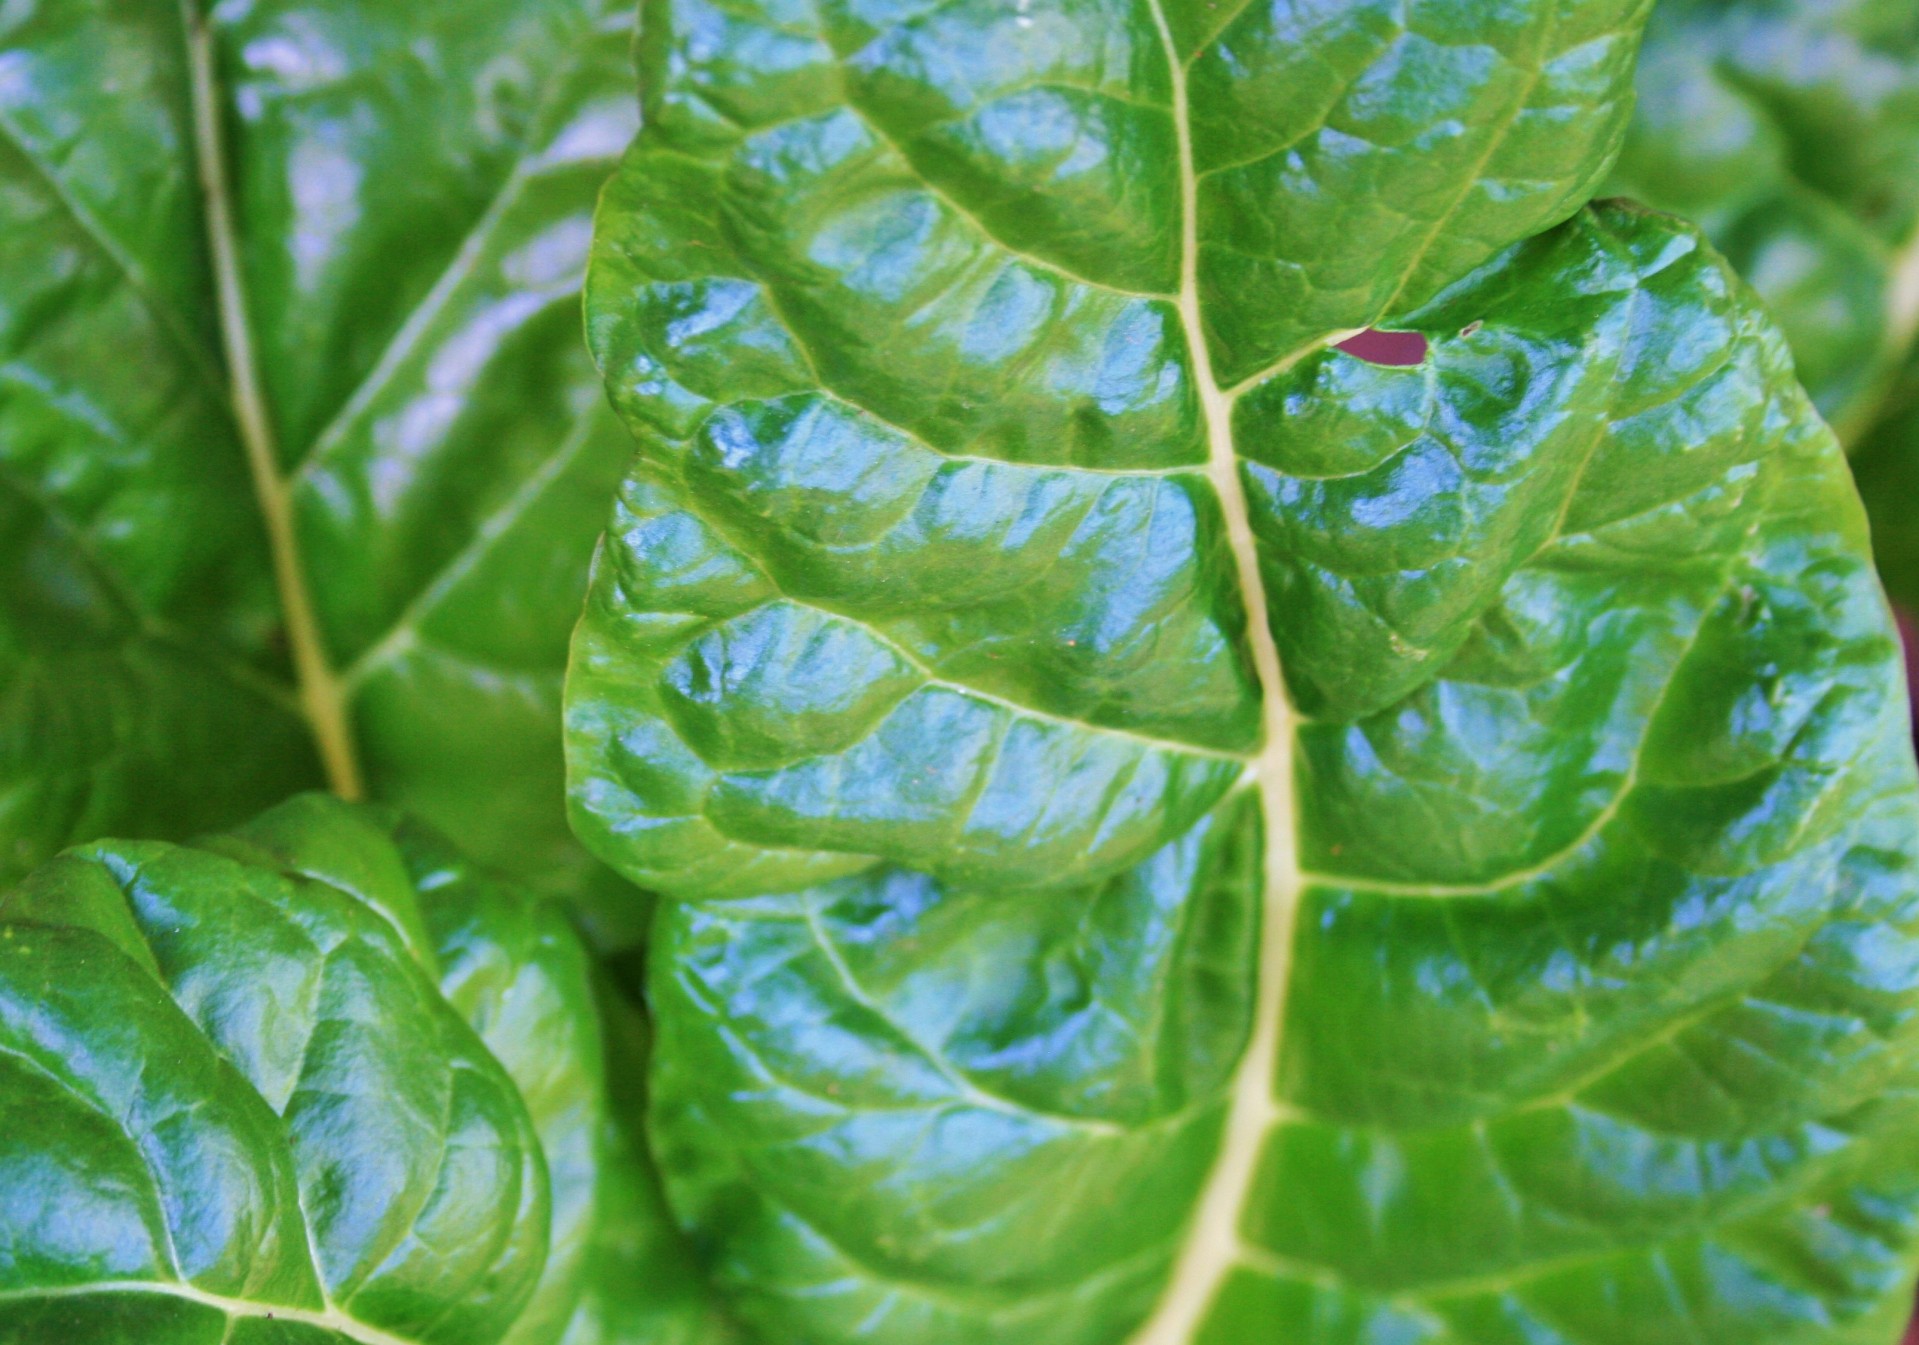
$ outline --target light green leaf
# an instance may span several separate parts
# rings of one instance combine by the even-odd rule
[[[677,1211],[734,1307],[779,1341],[1058,1345],[1699,1345],[1878,1345],[1898,1328],[1919,1212],[1910,1088],[1919,1064],[1919,803],[1894,637],[1841,451],[1809,405],[1757,300],[1693,228],[1619,205],[1574,213],[1610,164],[1643,6],[1598,3],[1286,5],[1224,13],[1137,5],[795,7],[658,0],[642,22],[644,130],[602,203],[588,288],[588,331],[617,405],[641,443],[608,527],[568,679],[568,745],[575,829],[608,863],[665,894],[647,979],[660,1027],[651,1116]],[[1419,335],[1424,358],[1388,369],[1333,345],[1366,324]]]
[[[0,876],[15,877],[70,841],[126,832],[174,837],[226,824],[319,780],[415,808],[481,855],[556,886],[580,887],[593,872],[564,834],[556,722],[566,633],[623,447],[580,343],[576,303],[594,193],[632,131],[629,10],[608,0],[499,0],[378,5],[351,0],[61,0],[0,12],[0,533]]]

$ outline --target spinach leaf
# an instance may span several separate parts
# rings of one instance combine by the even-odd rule
[[[1271,1340],[1419,1345],[1868,1345],[1897,1332],[1919,1216],[1912,1082],[1919,1063],[1919,804],[1895,640],[1846,464],[1758,302],[1694,228],[1618,204],[1580,211],[1618,145],[1643,4],[1578,0],[1209,7],[1145,3],[894,6],[650,0],[642,20],[643,131],[602,202],[588,284],[588,336],[640,450],[617,499],[568,672],[567,739],[575,829],[609,864],[665,894],[646,977],[660,1032],[650,1112],[676,1209],[741,1314],[778,1341],[1182,1345]],[[1386,368],[1338,346],[1368,324],[1416,336],[1424,358]]]
[[[684,1269],[642,1153],[610,1108],[607,1053],[588,955],[556,910],[476,870],[434,834],[384,813],[309,794],[196,846],[105,841],[70,852],[34,873],[0,905],[0,1337],[10,1342],[296,1342],[704,1345],[727,1338]],[[615,1067],[632,1070],[630,1047],[615,1046]]]
[[[106,834],[181,835],[234,822],[308,784],[406,804],[482,855],[557,886],[579,886],[591,870],[565,834],[557,721],[564,652],[594,535],[625,450],[579,338],[577,296],[594,194],[631,132],[630,10],[613,0],[256,0],[61,0],[0,11],[0,498],[0,878],[14,878],[65,844]]]
[[[1869,0],[1660,0],[1651,22],[1639,74],[1638,111],[1610,189],[1695,219],[1766,299],[1792,346],[1800,379],[1845,442],[1857,440],[1873,423],[1886,388],[1919,326],[1919,69],[1919,9]]]

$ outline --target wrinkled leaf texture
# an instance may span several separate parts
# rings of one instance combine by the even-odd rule
[[[631,133],[630,9],[612,0],[29,0],[0,10],[0,880],[16,877],[64,845],[109,834],[179,837],[237,821],[322,777],[316,732],[336,787],[408,806],[481,855],[557,887],[579,888],[591,871],[565,832],[557,722],[565,645],[601,515],[627,449],[579,338],[578,293],[595,193]]]
[[[597,988],[584,945],[556,909],[476,869],[435,834],[384,811],[304,794],[233,831],[191,844],[105,841],[69,851],[0,899],[0,1335],[10,1345],[483,1345],[718,1345],[730,1338],[709,1311],[659,1200],[655,1178],[613,1106],[635,1071],[632,1015]]]
[[[647,0],[641,22],[642,132],[602,203],[588,283],[588,337],[639,448],[611,519],[568,671],[567,744],[574,827],[602,859],[663,894],[645,980],[658,1027],[650,1121],[675,1208],[733,1306],[778,1342],[1420,1345],[1878,1345],[1898,1334],[1919,1213],[1914,1104],[1919,808],[1895,638],[1842,452],[1811,407],[1761,303],[1690,225],[1618,204],[1583,210],[1623,136],[1644,6],[1632,0],[1375,0],[1223,7],[1168,0],[903,3]],[[1368,324],[1426,337],[1422,364],[1381,368],[1334,346]]]

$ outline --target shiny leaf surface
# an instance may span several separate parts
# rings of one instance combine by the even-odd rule
[[[1639,105],[1622,161],[1608,189],[1697,220],[1770,305],[1793,349],[1799,377],[1847,443],[1866,432],[1919,319],[1919,8],[1880,0],[1660,0],[1649,28],[1639,76]]]
[[[651,1112],[676,1209],[741,1314],[778,1341],[1058,1345],[1698,1345],[1876,1345],[1897,1333],[1919,1207],[1911,1083],[1919,1066],[1919,805],[1896,644],[1842,452],[1811,409],[1760,303],[1692,228],[1620,205],[1577,212],[1617,145],[1642,6],[1598,3],[1284,5],[1235,11],[1111,4],[802,7],[653,0],[642,19],[643,132],[602,203],[588,285],[589,339],[640,450],[620,492],[573,649],[567,733],[575,827],[602,858],[665,895],[646,979],[660,1027]],[[1425,338],[1423,361],[1381,366],[1337,344],[1367,324]]]
[[[437,836],[387,815],[309,794],[191,848],[153,842],[102,842],[72,851],[38,870],[0,904],[0,1337],[11,1344],[285,1342],[691,1345],[724,1339],[683,1264],[644,1158],[609,1105],[608,1058],[591,970],[580,940],[555,909],[474,869]],[[613,1068],[635,1073],[631,1049],[615,1046]]]
[[[14,877],[67,843],[114,832],[177,837],[240,818],[318,780],[414,808],[482,855],[553,883],[578,885],[590,870],[564,833],[556,721],[565,644],[594,535],[625,449],[579,341],[577,295],[594,194],[631,132],[628,9],[609,0],[470,0],[382,5],[349,0],[37,0],[0,12],[0,540],[0,876]]]

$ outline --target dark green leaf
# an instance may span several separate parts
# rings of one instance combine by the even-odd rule
[[[1882,408],[1880,421],[1858,446],[1852,463],[1871,518],[1875,555],[1888,591],[1910,612],[1919,610],[1919,361],[1918,357],[1908,366],[1901,383]]]
[[[595,532],[624,450],[580,343],[576,302],[593,196],[632,128],[628,9],[613,0],[262,0],[59,0],[0,11],[0,485],[0,876],[14,877],[70,841],[114,832],[174,836],[238,819],[320,778],[416,809],[482,855],[558,886],[584,883],[590,869],[565,838],[556,724],[565,643]]]
[[[641,451],[622,488],[573,650],[567,722],[575,827],[602,858],[667,895],[647,976],[660,1030],[652,1114],[677,1210],[742,1313],[778,1341],[1057,1345],[1720,1345],[1876,1345],[1897,1331],[1919,1211],[1912,1086],[1919,1063],[1919,806],[1895,643],[1845,464],[1755,299],[1692,228],[1621,206],[1567,216],[1609,166],[1643,6],[1588,0],[1193,8],[1120,3],[851,8],[656,0],[641,26],[645,128],[602,204],[588,286],[589,338]],[[1424,338],[1419,364],[1384,368],[1334,345],[1368,323]]]
[[[638,1010],[602,978],[595,981],[607,1042],[609,1115],[602,1149],[597,1230],[586,1259],[581,1299],[562,1339],[562,1345],[743,1345],[745,1338],[715,1309],[707,1280],[671,1218],[640,1129],[644,1108],[647,1050],[646,1025]]]
[[[157,842],[99,842],[47,864],[0,903],[0,1338],[12,1345],[293,1342],[687,1345],[721,1339],[662,1214],[643,1155],[610,1110],[606,1050],[585,949],[556,910],[475,870],[434,835],[381,814],[310,794],[191,849]]]

